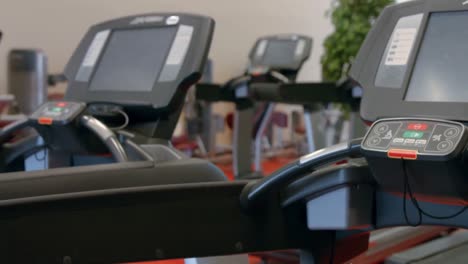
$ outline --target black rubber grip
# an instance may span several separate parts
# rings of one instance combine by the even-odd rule
[[[307,173],[314,171],[318,167],[345,159],[351,157],[361,157],[361,146],[362,138],[359,138],[346,143],[339,144],[331,147],[320,150],[305,156],[296,161],[281,168],[269,176],[245,186],[241,194],[240,201],[243,208],[248,211],[256,207],[262,203],[264,197],[271,192],[278,191],[290,182],[295,180]]]

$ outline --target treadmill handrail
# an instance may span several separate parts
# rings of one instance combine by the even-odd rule
[[[278,83],[254,82],[249,84],[249,93],[253,100],[282,103],[301,104],[324,103],[351,103],[358,98],[352,98],[351,91],[333,82],[320,82],[292,83],[284,84]],[[197,99],[212,102],[220,101],[235,102],[236,99],[234,93],[229,93],[222,89],[222,85],[216,84],[209,84],[202,83],[197,84],[196,93]]]
[[[260,101],[272,101],[282,103],[302,104],[317,103],[328,103],[332,102],[341,103],[348,103],[351,97],[345,89],[332,82],[310,82],[306,83],[294,83],[286,84],[264,83],[252,83],[250,86],[251,93],[254,99]]]
[[[319,150],[304,156],[288,165],[284,166],[267,177],[257,181],[249,183],[242,192],[240,199],[241,205],[246,211],[250,211],[264,202],[264,198],[267,194],[278,191],[289,183],[299,178],[305,174],[315,171],[319,167],[343,160],[348,158],[361,157],[361,145],[362,137],[348,142],[344,142],[324,149]]]

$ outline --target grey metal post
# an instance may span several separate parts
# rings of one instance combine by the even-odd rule
[[[272,117],[274,111],[275,105],[274,103],[268,103],[263,119],[261,121],[260,126],[255,136],[254,153],[254,171],[257,172],[261,173],[263,171],[262,168],[262,140],[265,134]]]
[[[320,122],[321,118],[320,109],[320,105],[316,105],[312,106],[308,105],[304,107],[304,120],[307,143],[308,143],[308,148],[309,154],[319,149],[326,147],[325,137],[324,132],[320,130]]]
[[[304,112],[304,121],[306,137],[307,143],[308,153],[312,153],[313,152],[317,149],[315,144],[314,135],[314,130],[312,122],[312,114],[310,111],[306,110]]]
[[[238,179],[245,175],[249,175],[252,171],[251,169],[252,157],[251,149],[252,145],[252,140],[253,122],[255,113],[255,109],[252,107],[241,109],[236,109],[234,116],[234,122],[233,145],[233,166],[234,176]]]

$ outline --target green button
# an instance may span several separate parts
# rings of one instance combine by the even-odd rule
[[[424,136],[424,132],[410,131],[405,131],[403,135],[404,138],[410,138],[419,139],[423,137]]]
[[[59,107],[55,107],[51,110],[54,112],[61,112],[62,110],[63,109]]]

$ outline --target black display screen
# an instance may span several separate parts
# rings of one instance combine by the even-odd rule
[[[468,102],[468,54],[467,50],[468,40],[468,11],[461,11],[457,12],[431,13],[425,34],[423,38],[406,95],[405,100],[410,101],[433,102]]]
[[[297,45],[297,41],[287,40],[270,40],[267,45],[263,58],[263,64],[268,66],[272,66],[281,67],[279,66],[287,67],[291,65],[294,65],[295,61],[295,54]]]
[[[129,30],[117,30],[113,32],[111,36],[93,75],[89,88],[92,91],[108,91],[131,92],[148,92],[152,91],[154,85],[165,63],[165,60],[174,38],[177,27],[162,27],[158,28]]]

